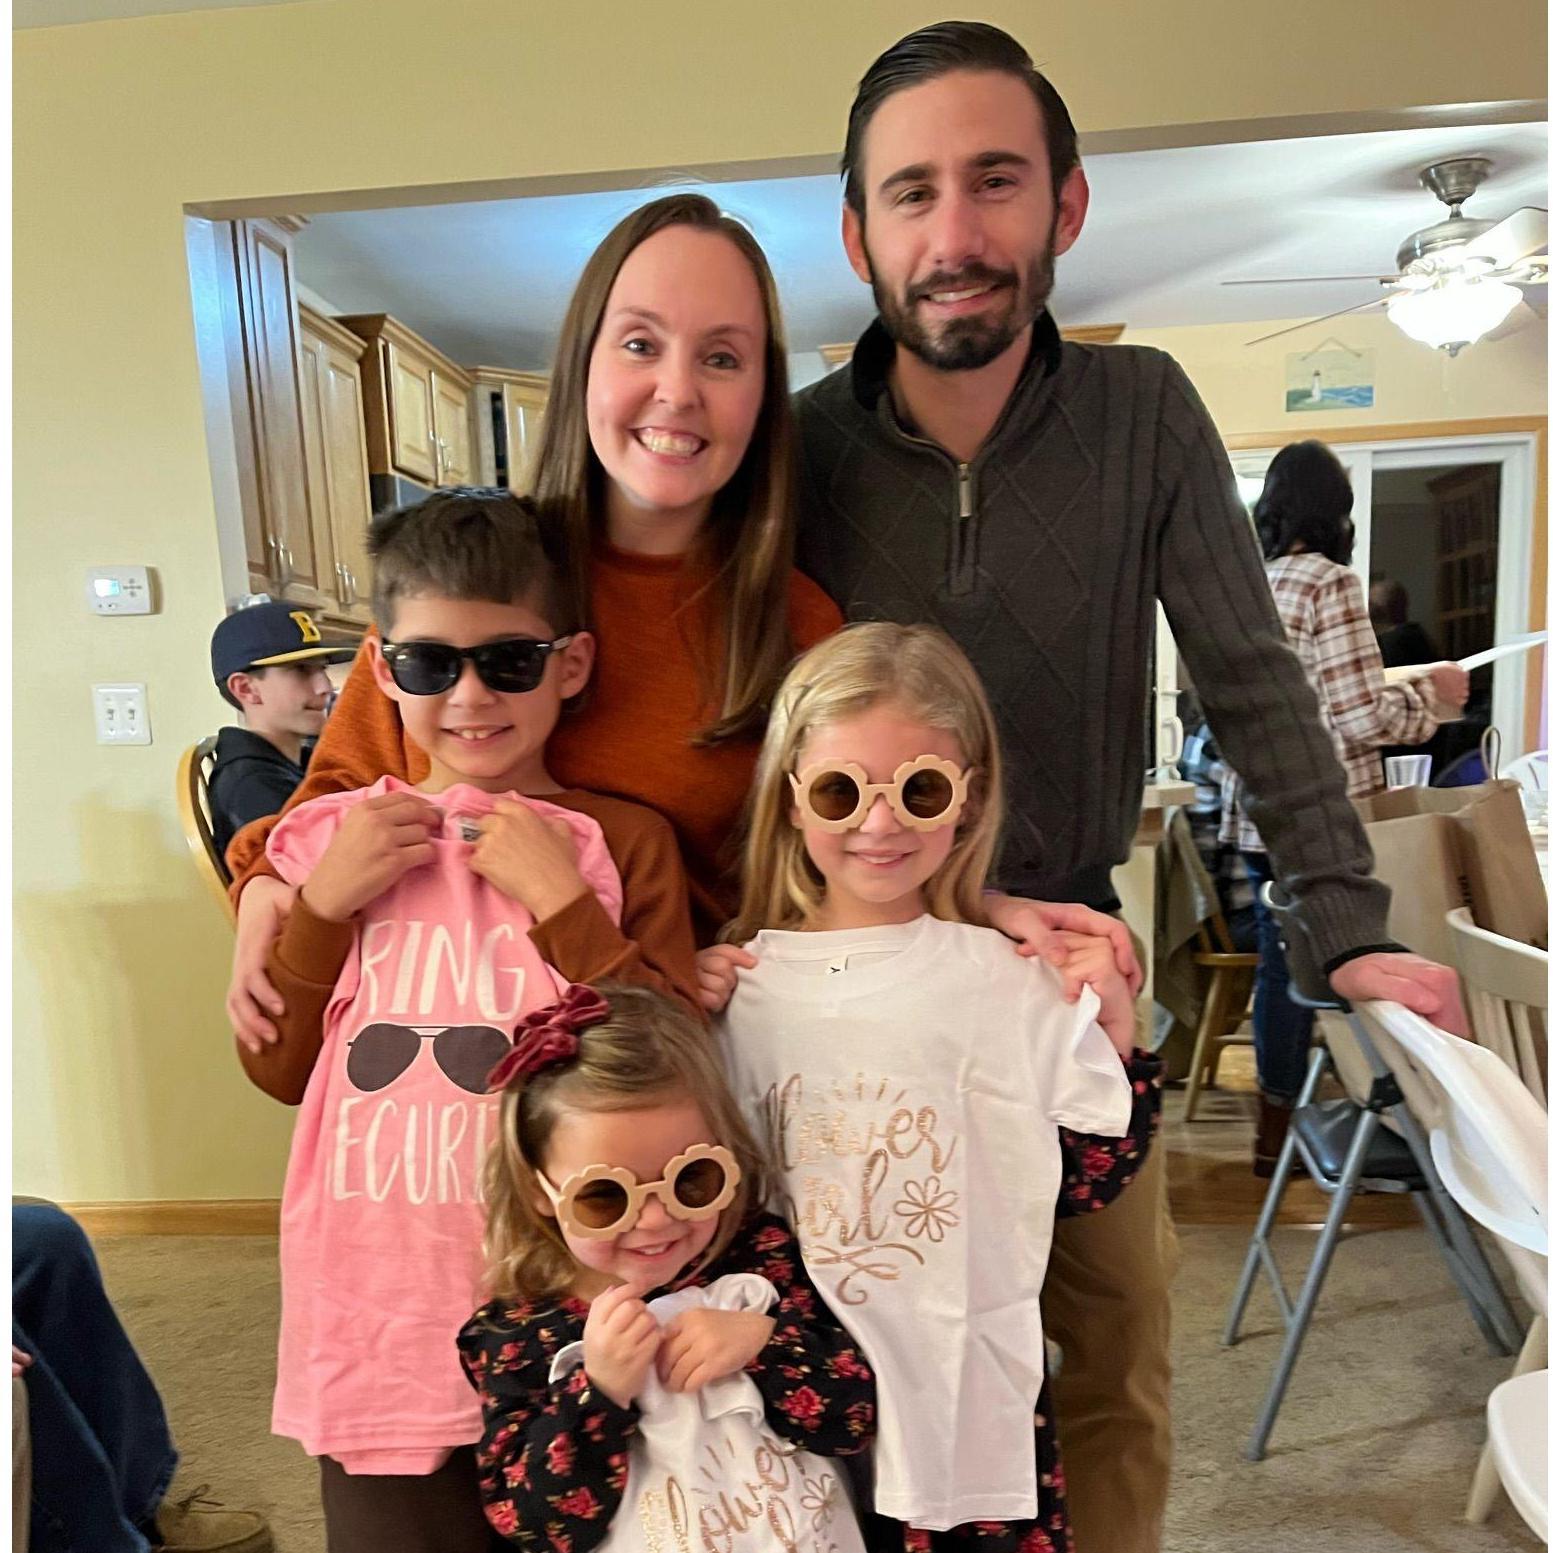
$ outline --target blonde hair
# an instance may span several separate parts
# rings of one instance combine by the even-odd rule
[[[995,853],[1003,815],[1001,760],[994,718],[979,678],[966,656],[944,633],[932,627],[869,623],[850,626],[807,651],[791,668],[774,701],[752,791],[744,852],[742,898],[739,914],[721,936],[728,941],[746,941],[764,928],[794,928],[812,919],[823,901],[825,886],[792,819],[793,797],[788,775],[795,770],[805,740],[813,730],[884,705],[897,706],[905,717],[954,735],[974,776],[950,854],[925,887],[926,910],[939,919],[987,924],[982,898]]]
[[[750,265],[760,290],[766,326],[763,401],[745,455],[733,477],[713,497],[711,512],[693,548],[713,566],[714,613],[722,644],[721,662],[704,664],[709,696],[719,705],[715,717],[690,742],[705,746],[759,735],[768,704],[793,651],[788,612],[794,545],[793,491],[796,436],[787,380],[787,348],[775,282],[762,248],[749,230],[703,195],[678,192],[631,211],[604,239],[586,263],[561,326],[536,465],[534,499],[545,521],[564,532],[577,597],[591,623],[590,564],[595,541],[603,534],[605,473],[591,442],[587,421],[587,391],[592,354],[620,268],[640,244],[661,231],[681,226],[727,238]]]
[[[498,1132],[485,1162],[487,1292],[491,1299],[555,1300],[571,1292],[579,1266],[561,1236],[555,1218],[538,1211],[541,1187],[536,1179],[556,1124],[563,1114],[640,1109],[686,1097],[698,1103],[715,1141],[731,1150],[741,1169],[741,1182],[701,1260],[710,1261],[720,1255],[752,1206],[765,1200],[765,1170],[761,1154],[730,1091],[714,1047],[703,1027],[684,1008],[647,989],[600,981],[596,988],[611,1005],[606,1019],[581,1031],[577,1057],[512,1083],[501,1094]]]

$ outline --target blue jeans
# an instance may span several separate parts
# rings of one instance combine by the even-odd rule
[[[1274,878],[1268,854],[1248,851],[1241,854],[1255,889],[1255,913],[1260,961],[1256,976],[1253,1016],[1254,1045],[1259,1087],[1265,1095],[1277,1100],[1291,1103],[1298,1095],[1306,1075],[1314,1012],[1293,1002],[1288,995],[1290,976],[1275,914],[1262,902],[1263,885]]]
[[[23,1378],[28,1393],[33,1465],[30,1542],[37,1553],[147,1553],[156,1515],[178,1463],[161,1400],[108,1299],[90,1243],[77,1223],[57,1207],[13,1206],[13,1342],[34,1357]]]

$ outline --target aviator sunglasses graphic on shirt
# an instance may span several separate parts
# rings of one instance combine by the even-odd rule
[[[411,1068],[424,1040],[431,1039],[434,1060],[445,1076],[458,1087],[474,1095],[484,1095],[490,1071],[512,1045],[508,1036],[492,1026],[411,1027],[385,1023],[367,1025],[350,1041],[346,1069],[348,1081],[360,1091],[371,1093],[384,1089]]]
[[[574,638],[570,634],[546,641],[525,637],[504,638],[467,648],[435,641],[381,642],[381,654],[397,687],[409,695],[434,696],[451,689],[461,676],[465,659],[474,663],[477,675],[487,688],[498,693],[525,693],[534,690],[543,678],[549,655],[568,646]]]
[[[534,1172],[556,1209],[558,1221],[567,1232],[583,1239],[607,1239],[626,1233],[637,1223],[649,1195],[656,1195],[669,1215],[683,1222],[700,1222],[716,1215],[732,1201],[742,1173],[731,1151],[721,1145],[696,1144],[668,1162],[662,1180],[642,1184],[628,1168],[593,1164],[566,1179],[558,1189],[541,1171]]]
[[[922,755],[901,763],[890,782],[870,783],[861,767],[851,763],[821,763],[790,774],[796,804],[821,829],[838,833],[862,826],[877,797],[883,795],[901,825],[919,831],[930,831],[956,822],[965,803],[974,768],[962,771],[955,763],[934,755]]]

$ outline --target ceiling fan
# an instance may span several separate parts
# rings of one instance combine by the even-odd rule
[[[1522,297],[1517,288],[1547,283],[1547,210],[1526,206],[1497,222],[1463,215],[1461,207],[1487,178],[1492,164],[1483,157],[1463,157],[1439,161],[1422,170],[1419,182],[1448,207],[1448,217],[1407,236],[1397,253],[1398,274],[1333,276],[1223,281],[1222,285],[1269,285],[1374,280],[1386,289],[1385,295],[1246,341],[1251,346],[1332,318],[1380,306],[1403,332],[1452,356],[1501,324]]]

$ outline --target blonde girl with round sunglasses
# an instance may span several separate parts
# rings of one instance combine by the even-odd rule
[[[724,938],[749,949],[719,1027],[736,1097],[760,1125],[809,1273],[871,1360],[878,1380],[879,1420],[870,1491],[880,1545],[933,1550],[972,1543],[981,1553],[1070,1548],[1062,1481],[1045,1372],[1039,1300],[1055,1215],[1096,1211],[1114,1198],[1141,1167],[1157,1115],[1158,1062],[1131,1047],[1131,999],[1104,939],[1072,938],[1090,986],[1071,1004],[1058,974],[988,926],[983,902],[1001,820],[1000,757],[992,713],[972,666],[948,637],[931,628],[867,623],[848,628],[800,657],[778,692],[758,765],[745,848],[742,908]]]
[[[485,1425],[477,1456],[486,1517],[496,1534],[529,1547],[623,1550],[732,1545],[764,1553],[799,1547],[863,1553],[861,1536],[835,1456],[861,1451],[873,1435],[874,1387],[871,1369],[808,1279],[789,1226],[763,1209],[765,1166],[704,1031],[683,1008],[646,989],[606,983],[572,987],[557,1005],[529,1018],[489,1080],[500,1096],[499,1129],[486,1170],[488,1301],[470,1318],[457,1339],[465,1371],[480,1396]]]

